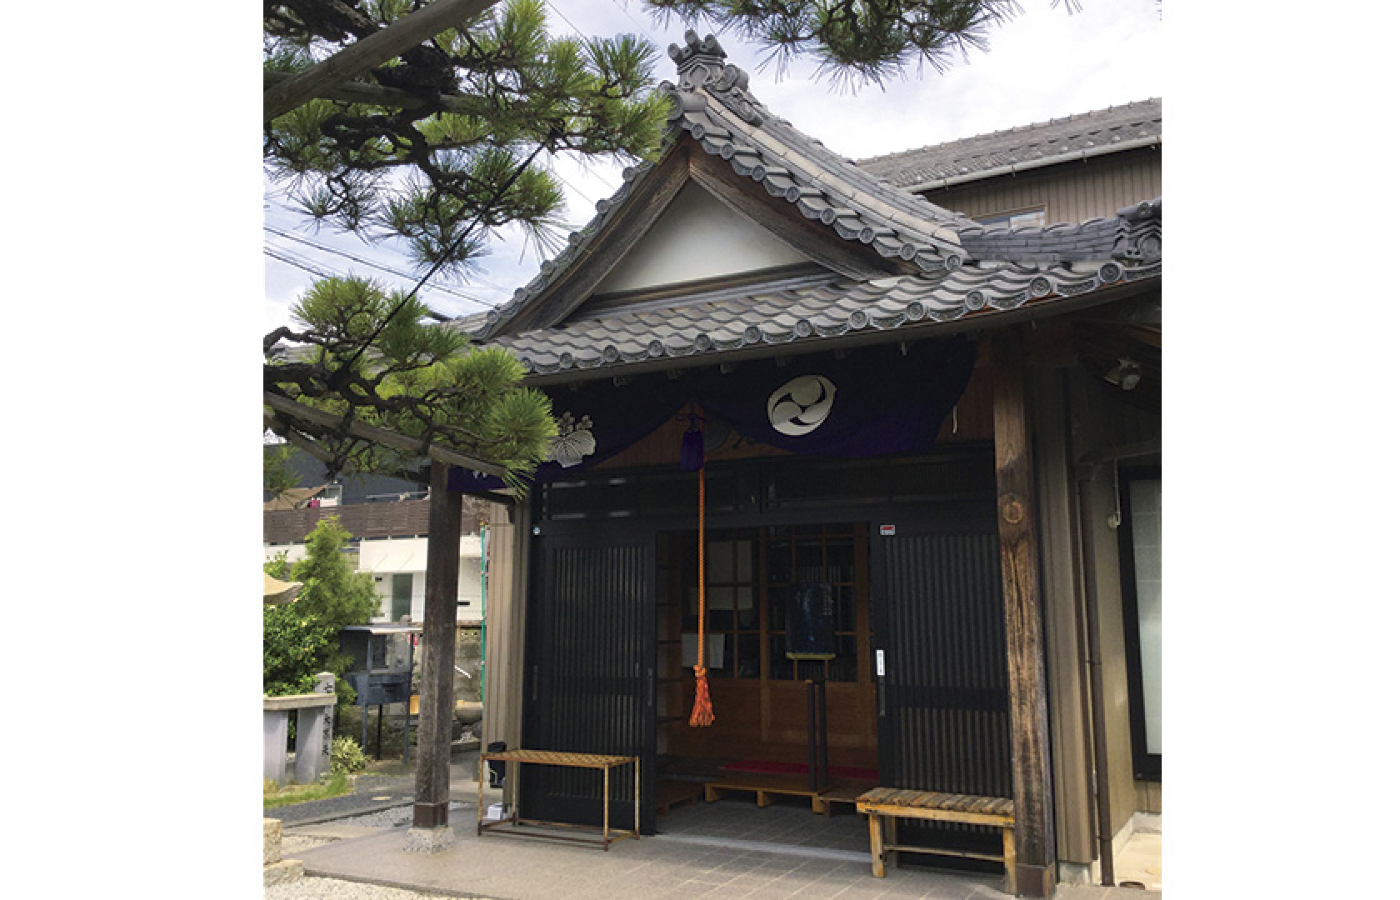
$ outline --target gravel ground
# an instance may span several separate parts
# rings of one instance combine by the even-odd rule
[[[440,900],[451,895],[424,892],[328,878],[305,876],[304,877],[265,888],[265,900]]]

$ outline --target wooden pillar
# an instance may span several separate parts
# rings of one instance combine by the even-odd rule
[[[446,828],[449,809],[451,729],[454,713],[453,684],[456,631],[456,612],[460,549],[462,494],[448,490],[448,465],[434,460],[431,470],[424,623],[424,648],[421,672],[415,796],[413,828]]]
[[[1015,829],[1015,893],[1028,897],[1052,897],[1056,880],[1053,808],[1051,797],[1046,677],[1042,633],[1037,540],[1031,453],[1026,413],[1024,348],[1020,331],[1008,330],[992,337],[994,431],[999,535],[1008,659]]]

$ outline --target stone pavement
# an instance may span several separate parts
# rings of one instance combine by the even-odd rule
[[[282,811],[287,836],[327,841],[295,852],[308,875],[374,883],[453,896],[505,898],[512,900],[619,900],[766,898],[841,898],[845,900],[925,898],[940,900],[1005,900],[1000,874],[956,872],[918,867],[893,867],[884,880],[872,877],[864,822],[854,815],[815,816],[804,804],[783,804],[757,809],[749,797],[677,807],[658,821],[660,835],[616,842],[605,852],[599,847],[475,832],[475,756],[453,760],[453,801],[471,800],[469,807],[451,812],[454,844],[436,853],[406,852],[408,828],[365,828],[344,820],[312,822],[287,809]],[[1057,900],[1160,900],[1161,892],[1124,888],[1060,885]],[[366,792],[364,803],[396,791]],[[411,803],[413,779],[402,779]],[[498,798],[499,791],[487,791],[488,804]]]

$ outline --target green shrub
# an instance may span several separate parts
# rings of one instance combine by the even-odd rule
[[[331,774],[351,774],[363,771],[368,767],[368,760],[358,742],[352,738],[341,736],[334,739],[332,743],[331,754]]]
[[[295,601],[284,605],[264,605],[264,655],[263,688],[267,697],[312,692],[318,672],[329,671],[337,676],[336,693],[341,705],[353,701],[353,690],[341,677],[351,659],[340,651],[339,634],[345,626],[365,624],[381,607],[371,574],[356,572],[341,552],[352,535],[340,526],[337,516],[322,519],[306,538],[307,556],[288,568],[284,555],[267,563],[264,570],[273,577],[301,582],[303,587]]]

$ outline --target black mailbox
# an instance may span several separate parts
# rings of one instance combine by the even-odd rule
[[[362,708],[362,746],[367,746],[367,723],[369,706],[379,707],[379,730],[376,752],[377,758],[382,741],[382,726],[383,704],[404,703],[404,741],[403,760],[407,762],[414,644],[422,631],[421,626],[398,624],[371,625],[347,627],[340,632],[341,651],[354,660],[344,677],[356,693],[355,704]]]

